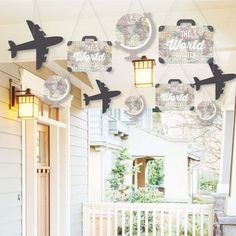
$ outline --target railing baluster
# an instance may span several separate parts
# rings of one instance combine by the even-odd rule
[[[185,211],[184,216],[184,236],[187,236],[188,234],[188,211],[186,207],[185,209],[184,213]]]
[[[103,236],[103,207],[101,206],[100,208],[99,221],[100,222],[99,233],[100,236]]]
[[[176,236],[179,236],[180,234],[180,210],[181,209],[177,208],[176,215]]]
[[[92,218],[92,235],[95,236],[96,232],[96,221],[95,223],[96,217],[95,219],[96,215],[95,213],[96,209],[95,207],[93,208],[91,209],[93,209]]]
[[[124,207],[122,210],[122,236],[125,236],[125,217],[126,219],[125,212],[126,214]]]
[[[168,235],[171,236],[172,236],[172,219],[171,210],[169,207],[168,212],[169,210],[168,219]]]
[[[153,230],[153,236],[156,236],[156,211],[157,210],[153,209],[153,215],[152,213],[153,219],[153,227],[152,232]]]
[[[195,211],[195,207],[193,204],[192,215],[192,235],[195,236],[196,234],[196,220]]]
[[[141,224],[140,220],[141,222],[140,212],[141,214],[140,209],[137,209],[138,213],[137,218],[137,236],[140,236],[141,234],[140,229],[140,224],[141,226],[140,222]]]
[[[213,236],[213,226],[212,228],[213,224],[214,218],[213,208],[211,207],[212,208],[208,208],[208,234],[209,236]]]
[[[89,209],[89,206],[85,204],[84,206],[83,204],[83,234],[86,234],[87,236],[88,230],[88,221],[90,220],[88,214],[88,210],[86,209]]]
[[[118,234],[117,230],[118,226],[118,222],[117,224],[118,220],[118,212],[117,207],[115,207],[114,214],[114,228],[115,226],[114,231],[115,236],[119,235]]]
[[[164,210],[165,209],[161,208],[161,236],[164,236]]]
[[[145,209],[145,236],[148,236],[148,213],[149,213],[148,209]]]
[[[130,231],[129,229],[130,233],[129,231],[130,235],[130,236],[133,235],[133,211],[131,207],[130,209]]]
[[[110,236],[111,234],[111,227],[109,226],[111,226],[110,222],[111,224],[110,219],[111,221],[110,214],[110,210],[108,206],[107,211],[107,236]]]
[[[201,236],[204,236],[204,218],[203,209],[201,209],[200,218],[200,230]]]

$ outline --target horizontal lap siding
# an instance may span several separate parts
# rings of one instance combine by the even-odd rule
[[[0,236],[6,236],[21,235],[22,213],[21,206],[21,202],[18,198],[20,199],[21,195],[21,171],[22,166],[21,159],[21,123],[19,119],[17,119],[17,112],[13,110],[9,110],[9,80],[11,77],[10,75],[0,71]]]
[[[88,113],[86,109],[81,109],[81,97],[79,88],[72,87],[73,100],[70,112],[71,112],[70,119],[70,201],[71,207],[70,211],[71,217],[70,216],[71,232],[71,236],[82,236],[82,203],[87,201],[88,197]]]

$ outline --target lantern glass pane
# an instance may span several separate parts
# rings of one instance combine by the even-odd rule
[[[32,119],[37,117],[38,115],[38,98],[37,98],[34,96],[20,96],[18,99],[18,117],[24,119]]]
[[[147,68],[148,67],[148,63],[149,62],[145,61],[144,61],[143,65],[144,63],[144,68]]]
[[[152,69],[137,69],[135,72],[135,83],[137,87],[149,87],[153,86]]]
[[[33,107],[34,107],[32,103],[21,103],[20,102],[19,107],[18,113],[20,118],[33,118]]]

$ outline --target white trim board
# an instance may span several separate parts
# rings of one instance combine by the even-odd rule
[[[60,109],[60,121],[56,121],[51,119],[40,116],[37,120],[30,120],[22,121],[22,174],[23,172],[22,179],[23,190],[22,220],[23,236],[41,236],[37,234],[37,181],[36,170],[37,166],[36,159],[36,144],[37,122],[50,126],[50,136],[51,176],[50,180],[51,188],[50,199],[51,197],[50,216],[50,235],[57,236],[70,236],[70,220],[69,173],[69,131],[71,98]],[[22,88],[32,88],[35,95],[39,96],[43,99],[43,88],[42,86],[43,80],[36,76],[24,70],[22,74]]]

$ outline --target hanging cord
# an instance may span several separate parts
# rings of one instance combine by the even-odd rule
[[[86,0],[84,0],[77,16],[74,27],[73,28],[71,35],[69,39],[70,42],[72,40],[76,29],[80,19],[81,19],[81,16],[85,6],[86,2]]]
[[[167,65],[164,72],[158,82],[158,84],[161,82],[166,75],[168,71],[169,67],[169,64],[167,64]]]
[[[175,5],[177,0],[174,0],[172,4],[171,5],[171,6],[168,11],[167,14],[162,23],[162,25],[165,25],[166,22],[168,17],[170,16],[170,14],[172,11]]]
[[[90,5],[94,12],[95,16],[96,17],[99,24],[108,42],[109,40],[109,39],[108,35],[107,35],[105,30],[103,26],[99,16],[98,15],[94,6],[95,5],[93,5],[91,0],[89,0],[87,1],[91,4]]]
[[[192,82],[189,78],[188,74],[184,68],[180,63],[179,65],[180,67],[184,73],[190,83],[191,85],[192,83]],[[205,91],[209,99],[210,98],[211,100],[211,96],[208,90],[209,89],[204,88],[204,93]]]
[[[128,10],[128,14],[130,14],[131,9],[133,5],[135,2],[135,0],[131,0]],[[146,12],[142,3],[141,0],[137,0],[144,14]]]
[[[34,22],[36,19],[36,17],[37,15],[39,20],[40,26],[41,27],[43,28],[43,24],[41,16],[39,7],[38,0],[34,0],[33,3],[33,18]],[[57,67],[60,69],[60,73],[55,73],[57,74],[61,74],[62,76],[63,77],[68,79],[69,80],[70,80],[68,76],[68,75],[67,71],[62,68],[63,67]],[[56,52],[52,49],[50,49],[50,53],[52,54],[53,58],[58,58]]]

